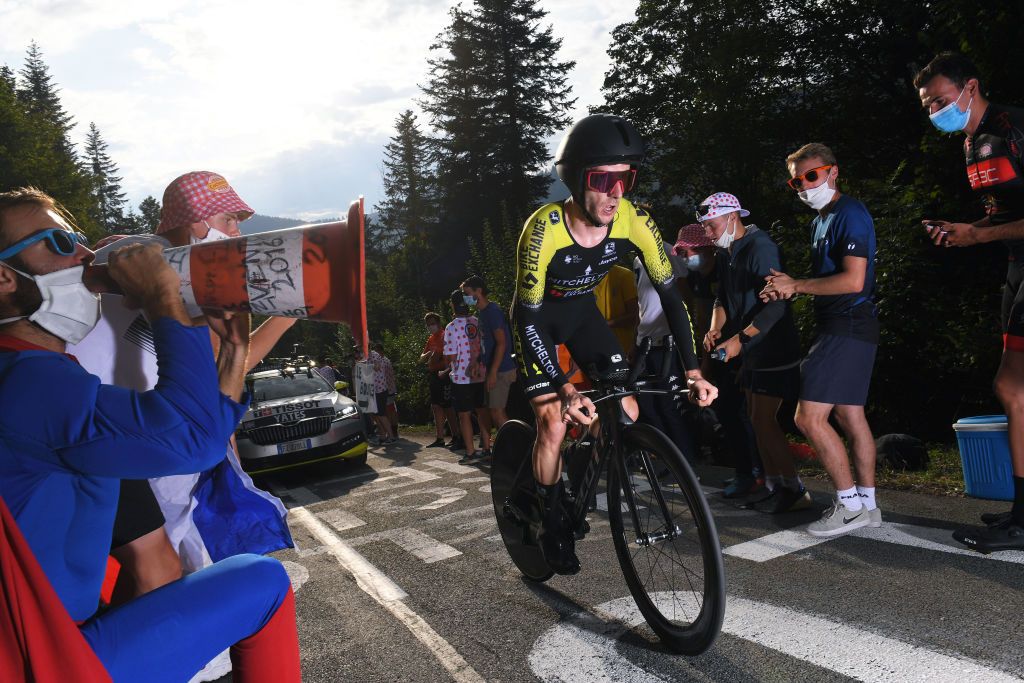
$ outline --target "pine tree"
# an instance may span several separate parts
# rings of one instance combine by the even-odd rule
[[[418,127],[415,114],[409,109],[398,116],[395,126],[396,133],[385,147],[383,180],[385,199],[375,206],[377,230],[370,241],[373,249],[388,250],[397,244],[407,235],[425,236],[437,220],[437,213],[434,189],[428,161],[429,143]]]
[[[37,45],[31,44],[26,64],[20,73],[20,78],[14,79],[12,71],[6,67],[0,68],[0,186],[4,189],[31,185],[42,189],[63,204],[77,218],[79,227],[94,239],[103,234],[91,217],[93,204],[91,179],[80,166],[67,133],[71,118],[65,114]]]
[[[138,209],[139,213],[139,227],[141,233],[155,233],[160,221],[161,207],[160,203],[153,196],[147,196],[139,205]]]
[[[62,151],[74,159],[75,151],[68,134],[74,125],[73,117],[65,112],[59,98],[59,90],[53,82],[48,69],[42,58],[42,51],[34,41],[29,45],[25,65],[19,73],[21,80],[17,92],[19,100],[24,104],[29,113],[40,117],[56,126],[61,134],[59,142]]]
[[[15,73],[5,64],[0,66],[0,83],[13,93],[16,88],[16,80]]]
[[[109,232],[113,232],[124,227],[124,208],[126,204],[125,195],[121,190],[122,178],[117,175],[118,171],[117,167],[107,152],[108,147],[95,124],[91,122],[85,145],[85,170],[92,180],[95,205],[93,215],[94,220]]]
[[[476,0],[474,17],[480,60],[480,92],[487,105],[481,114],[486,126],[485,133],[490,142],[492,154],[490,171],[514,222],[521,222],[547,193],[550,180],[548,171],[551,159],[546,140],[571,123],[568,112],[576,102],[567,83],[567,76],[576,63],[557,59],[559,44],[550,25],[541,26],[547,13],[538,7],[538,0]],[[488,216],[494,225],[502,225],[501,214],[491,211]]]
[[[430,48],[437,55],[429,60],[430,72],[427,84],[421,87],[424,95],[421,105],[431,119],[434,135],[432,140],[439,195],[442,199],[441,212],[446,228],[446,247],[465,243],[465,238],[486,208],[482,189],[489,166],[490,144],[483,132],[484,122],[481,113],[487,105],[480,93],[480,60],[473,25],[473,17],[459,6],[450,9],[451,23]]]
[[[559,45],[550,26],[540,24],[546,15],[535,0],[476,0],[471,12],[457,6],[451,10],[452,22],[433,45],[428,82],[423,88],[422,106],[432,119],[442,218],[453,243],[463,248],[467,237],[480,238],[484,221],[502,226],[502,211],[506,209],[516,222],[530,213],[548,189],[550,156],[547,149],[547,138],[570,122],[566,112],[574,103],[566,78],[575,63],[556,60]]]

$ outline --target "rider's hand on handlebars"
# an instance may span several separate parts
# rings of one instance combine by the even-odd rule
[[[573,389],[567,393],[561,394],[562,404],[561,415],[563,423],[568,424],[577,423],[585,426],[591,424],[596,417],[596,408],[592,401],[587,397]]]
[[[689,397],[691,401],[701,407],[705,407],[711,404],[718,396],[718,389],[704,378],[687,381],[689,388]]]

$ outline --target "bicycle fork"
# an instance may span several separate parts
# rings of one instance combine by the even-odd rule
[[[640,463],[650,484],[664,523],[662,530],[649,533],[642,532],[643,527],[640,520],[634,485],[627,466],[624,453],[620,452],[616,459],[624,498],[631,516],[636,537],[634,542],[637,546],[646,547],[669,540],[672,540],[683,534],[682,530],[673,520],[659,482],[654,475],[649,455],[644,451],[639,452]]]

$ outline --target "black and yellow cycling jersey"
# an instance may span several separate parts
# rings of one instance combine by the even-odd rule
[[[514,313],[514,337],[529,396],[552,392],[567,381],[557,363],[555,344],[569,342],[577,329],[588,327],[582,318],[591,316],[590,309],[599,316],[593,297],[593,290],[620,258],[633,251],[637,253],[658,293],[687,370],[697,369],[698,365],[687,311],[673,285],[674,278],[659,230],[649,213],[620,198],[618,209],[601,242],[591,248],[577,244],[567,227],[564,206],[555,202],[541,207],[527,220],[518,243]],[[602,355],[622,357],[616,340]],[[570,350],[578,362],[583,363],[569,343]]]

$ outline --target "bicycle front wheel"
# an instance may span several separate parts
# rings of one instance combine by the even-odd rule
[[[629,589],[646,621],[665,644],[676,653],[699,655],[713,644],[721,630],[725,607],[725,577],[721,549],[713,518],[696,476],[675,445],[660,431],[648,425],[634,424],[623,430],[621,457],[614,457],[610,463],[608,489],[609,519],[617,555]]]

